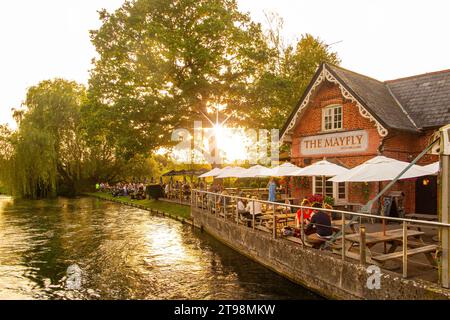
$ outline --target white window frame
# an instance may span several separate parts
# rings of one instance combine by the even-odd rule
[[[333,131],[342,130],[343,128],[343,109],[342,105],[329,105],[331,106],[324,107],[322,110],[322,131]],[[337,116],[334,111],[337,109],[340,109],[340,126],[335,125],[338,123],[336,118],[335,117]],[[326,128],[326,120],[325,122],[326,117],[331,117],[331,128]]]
[[[345,198],[339,198],[339,183],[333,182],[333,194],[332,196],[334,199],[335,204],[343,204],[348,203],[348,183],[346,182],[341,182],[345,184]],[[313,177],[313,183],[312,181],[313,189],[313,194],[318,194],[316,191],[316,179],[322,179],[321,175],[316,177]],[[332,177],[327,177],[326,176],[325,181],[330,178]]]

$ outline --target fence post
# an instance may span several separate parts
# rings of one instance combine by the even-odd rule
[[[237,199],[237,195],[235,198],[236,210],[236,224],[239,224],[239,215],[238,202],[239,200]]]
[[[208,193],[206,195],[206,204],[207,212],[208,210],[211,215],[212,212],[212,207],[210,202],[211,198],[211,194],[209,193]]]
[[[252,220],[252,225],[254,231],[255,228],[255,203],[254,198],[252,204],[253,209]]]
[[[273,204],[273,239],[276,239],[277,236],[276,231],[276,221],[275,208],[275,204]]]
[[[403,278],[407,278],[407,265],[408,261],[407,252],[407,240],[408,242],[407,235],[407,230],[408,232],[407,226],[407,222],[405,221],[403,221],[403,259],[402,264],[403,262],[403,269],[402,267],[403,273]]]
[[[365,235],[366,237],[366,231],[364,226],[360,226],[360,263],[364,265],[366,264],[366,240]]]
[[[341,213],[341,218],[342,224],[341,228],[342,238],[342,251],[341,253],[342,257],[342,261],[345,261],[345,214],[343,213]]]
[[[223,209],[224,221],[226,218],[226,197],[224,194],[223,199]]]
[[[304,217],[303,208],[299,209],[301,210],[301,219],[300,223],[301,229],[301,237],[302,247],[303,247],[305,242],[304,221]]]
[[[195,205],[197,210],[199,208],[198,203],[198,197],[197,190],[195,190]],[[192,192],[191,195],[192,197]]]
[[[205,198],[205,196],[206,195],[203,190],[202,194],[201,201],[202,210],[207,210]]]

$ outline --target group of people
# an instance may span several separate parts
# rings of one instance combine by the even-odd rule
[[[209,192],[207,196],[209,206],[225,212],[227,207],[231,204],[231,199],[230,195],[223,185],[214,183],[208,186],[201,180],[196,183],[189,183],[186,181],[171,181],[161,185],[166,198],[181,198],[184,200],[189,201],[192,189],[206,190]],[[297,221],[301,222],[303,218],[304,234],[308,237],[308,241],[312,243],[321,243],[329,239],[332,235],[331,218],[329,214],[321,210],[322,206],[319,202],[312,205],[315,210],[308,210],[306,209],[297,211]],[[145,183],[140,182],[138,183],[118,183],[112,186],[107,183],[101,183],[97,185],[97,189],[102,192],[109,192],[115,197],[124,196],[128,196],[132,199],[141,200],[146,198],[146,187]],[[263,214],[262,204],[258,200],[258,196],[245,196],[241,191],[237,190],[238,199],[236,204],[238,213],[241,219],[245,220],[250,227],[253,220],[258,220]],[[268,193],[268,201],[272,202],[276,202],[276,193],[277,185],[272,177],[267,185]],[[283,209],[283,213],[291,213],[291,208],[287,206]],[[300,230],[295,230],[297,236]],[[287,199],[285,204],[290,204]]]
[[[196,189],[204,190],[204,181],[199,181],[198,183],[183,181],[182,182],[178,181],[171,181],[162,185],[164,192],[166,198],[169,199],[173,198],[177,199],[181,199],[187,201],[189,201],[191,194],[191,190]]]
[[[297,219],[301,222],[303,218],[304,233],[307,237],[308,242],[315,244],[320,244],[325,241],[331,239],[333,232],[331,224],[331,215],[328,213],[322,210],[322,206],[319,202],[312,205],[315,210],[308,210],[306,209],[297,211]]]
[[[255,196],[251,197],[253,198],[244,199],[240,198],[237,203],[237,210],[239,215],[245,219],[249,219],[249,220],[254,218],[257,219],[262,216],[262,207],[261,202],[255,201],[259,199]]]
[[[143,183],[118,183],[112,186],[107,183],[99,183],[99,190],[102,192],[106,192],[110,193],[113,197],[128,196],[132,199],[141,200],[146,199],[146,185]]]

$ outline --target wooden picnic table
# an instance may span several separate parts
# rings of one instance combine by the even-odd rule
[[[438,215],[426,214],[412,213],[408,213],[410,214],[405,214],[405,218],[407,218],[415,220],[436,221],[437,223],[438,219]],[[409,229],[413,228],[419,231],[428,230],[433,231],[431,232],[438,230],[438,228],[434,226],[416,224],[414,225],[409,225],[408,228]],[[436,235],[432,236],[433,241],[438,242],[439,240],[438,236]]]
[[[411,213],[405,215],[405,218],[408,218],[417,220],[434,221],[438,221],[438,215],[426,214]]]
[[[390,246],[386,254],[393,254],[399,245],[402,241],[403,237],[403,229],[396,229],[394,230],[388,230],[384,233],[383,231],[370,233],[366,233],[365,238],[366,247],[366,251],[368,254],[367,258],[369,263],[379,264],[374,257],[378,254],[372,252],[372,248],[379,243],[385,243],[390,245]],[[354,253],[350,251],[353,247],[360,244],[361,239],[359,234],[345,235],[345,255],[351,258],[360,259],[359,254]],[[407,237],[419,237],[424,234],[424,232],[415,230],[407,230]]]
[[[263,213],[263,214],[268,215],[273,215],[274,212],[272,208],[269,209],[263,210],[262,209]],[[276,207],[275,210],[275,214],[278,215],[286,208]]]
[[[346,220],[345,219],[344,224],[349,226],[350,229],[352,234],[354,234],[357,232],[355,226],[360,223],[358,221],[350,220]],[[342,228],[342,220],[340,219],[336,219],[338,220],[332,220],[332,227],[334,230],[335,231],[340,231]]]

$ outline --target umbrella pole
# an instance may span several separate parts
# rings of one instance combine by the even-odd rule
[[[384,219],[382,220],[382,224],[383,236],[387,235],[386,234],[386,220]],[[384,243],[384,254],[386,254],[387,250],[387,245],[385,241]],[[378,182],[379,191],[378,189],[379,192],[381,188],[381,182]],[[381,210],[383,211],[382,213],[384,218],[385,214],[385,213],[382,208]],[[379,203],[381,203],[381,197],[379,200]]]
[[[322,195],[324,200],[326,192],[326,187],[325,178],[326,177],[322,176]]]
[[[287,178],[286,180],[285,193],[285,197],[287,200],[288,196],[288,189],[289,183],[288,179],[290,179],[290,177],[285,177]]]

